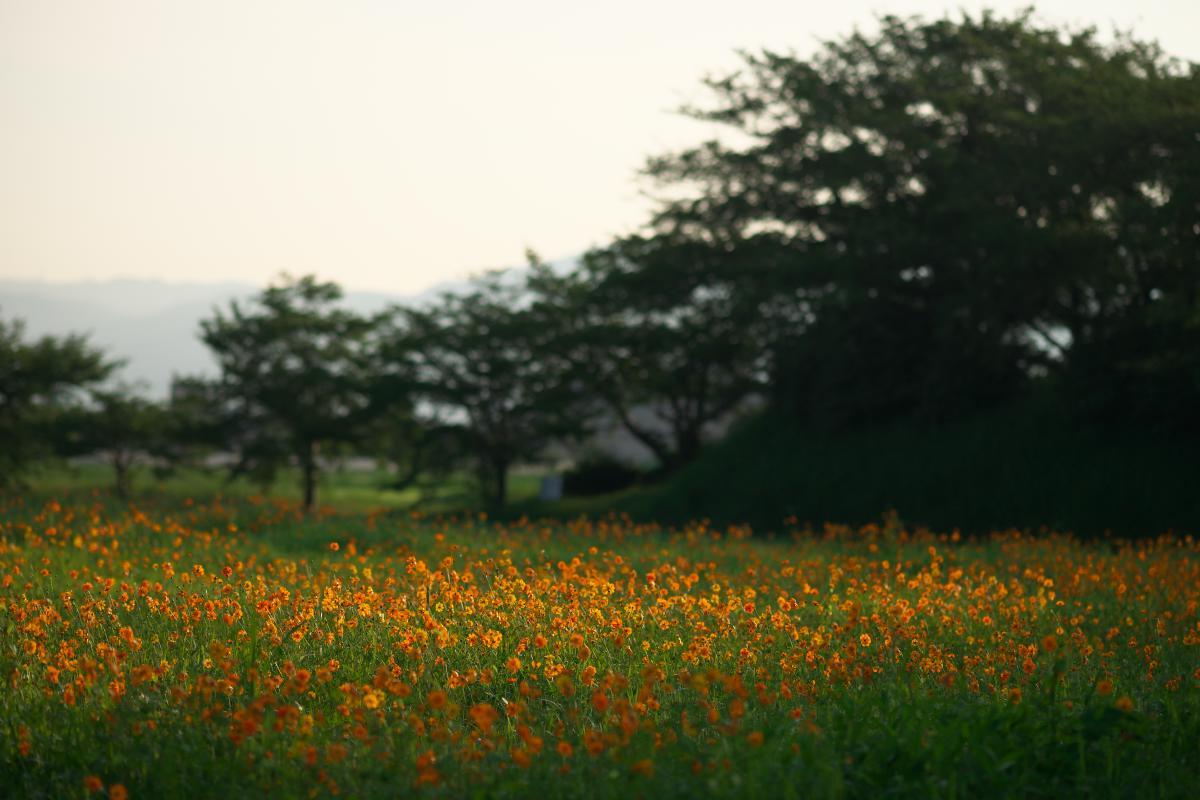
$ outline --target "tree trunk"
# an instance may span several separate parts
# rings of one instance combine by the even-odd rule
[[[130,497],[130,465],[121,455],[115,455],[111,462],[114,470],[115,480],[114,488],[116,496],[123,502],[127,502]]]
[[[675,471],[692,462],[698,457],[702,447],[700,428],[696,426],[688,426],[678,433],[675,451],[671,471]]]
[[[609,398],[607,402],[610,408],[617,416],[619,421],[626,430],[630,434],[648,448],[654,455],[663,469],[670,471],[674,457],[674,453],[668,444],[648,430],[636,424],[628,410],[621,404]]]
[[[507,483],[508,461],[500,459],[493,462],[493,497],[491,498],[493,506],[498,509],[504,507],[507,496]]]
[[[315,443],[309,442],[304,445],[301,457],[303,488],[303,508],[306,513],[311,512],[315,506],[315,500],[317,469],[316,458],[316,448]]]

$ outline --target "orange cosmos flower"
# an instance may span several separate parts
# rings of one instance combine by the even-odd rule
[[[495,707],[487,703],[480,703],[473,706],[470,710],[470,715],[480,730],[484,734],[488,734],[499,717],[499,713]]]
[[[590,730],[585,732],[583,738],[585,748],[590,755],[597,756],[604,751],[605,747],[603,736],[598,731]]]

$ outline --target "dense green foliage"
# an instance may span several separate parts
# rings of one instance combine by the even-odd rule
[[[107,378],[117,366],[103,352],[89,344],[85,336],[71,335],[62,337],[46,336],[28,342],[21,322],[0,320],[0,488],[17,480],[32,458],[46,455],[55,432],[56,418],[63,408],[75,401],[78,394],[96,386]]]
[[[732,286],[741,303],[781,317],[774,336],[760,343],[774,352],[773,385],[799,416],[838,426],[872,425],[894,418],[943,420],[983,411],[1018,397],[1035,375],[1054,374],[1074,391],[1079,410],[1195,433],[1200,393],[1200,104],[1200,67],[1167,59],[1155,45],[1127,39],[1103,45],[1093,30],[1070,32],[1039,26],[1029,12],[1008,19],[986,14],[930,22],[886,17],[878,34],[859,33],[825,45],[812,59],[774,52],[747,55],[742,70],[709,82],[713,103],[691,113],[733,129],[732,144],[715,142],[652,160],[649,171],[671,196],[655,219],[655,230],[675,248],[681,239],[710,252],[712,280]]]

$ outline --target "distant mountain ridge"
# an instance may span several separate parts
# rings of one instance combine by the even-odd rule
[[[124,381],[142,385],[154,397],[166,397],[173,374],[216,374],[216,364],[199,338],[200,321],[235,299],[250,299],[264,286],[236,282],[212,283],[175,283],[153,280],[125,279],[55,283],[37,281],[0,279],[0,319],[23,319],[29,336],[87,333],[91,342],[126,362],[118,377]],[[417,304],[429,301],[444,292],[465,289],[466,281],[440,283],[422,292],[409,295],[346,290],[343,305],[359,313],[374,313],[392,304]],[[555,268],[568,269],[575,259],[552,262]]]

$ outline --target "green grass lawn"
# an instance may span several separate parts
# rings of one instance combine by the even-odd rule
[[[468,510],[480,507],[481,503],[473,477],[466,473],[456,473],[435,483],[397,491],[389,487],[393,478],[384,470],[355,471],[331,469],[320,476],[317,495],[318,504],[338,511],[357,512],[385,509],[419,510],[431,512]],[[295,469],[281,470],[272,484],[265,489],[244,478],[229,481],[225,470],[178,469],[163,477],[156,476],[150,469],[136,469],[132,493],[136,500],[160,503],[212,497],[218,495],[234,498],[263,497],[295,502],[301,499],[300,475]],[[68,465],[60,462],[41,465],[28,476],[28,493],[37,498],[95,496],[112,495],[113,471],[103,464]],[[514,472],[509,481],[510,502],[521,504],[530,502],[537,496],[540,478],[528,472]]]

